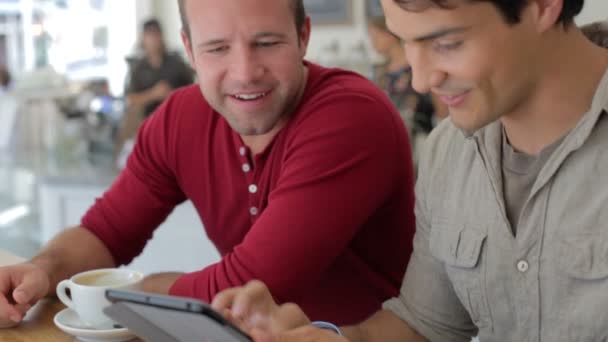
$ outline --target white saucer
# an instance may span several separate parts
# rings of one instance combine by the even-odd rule
[[[96,329],[88,328],[80,320],[77,314],[71,308],[67,308],[55,314],[54,322],[57,327],[66,333],[74,336],[79,340],[87,342],[121,342],[130,340],[137,337],[126,328]]]

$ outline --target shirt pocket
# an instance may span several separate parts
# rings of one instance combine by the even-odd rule
[[[430,239],[430,250],[432,255],[444,264],[445,270],[460,301],[469,313],[472,321],[478,327],[491,328],[492,322],[488,304],[488,298],[485,283],[485,273],[486,269],[482,257],[487,234],[480,229],[438,221],[432,224]]]
[[[608,240],[606,236],[592,236],[580,236],[564,238],[560,241],[561,245],[560,264],[565,273],[572,278],[584,280],[597,280],[604,279],[608,280]]]
[[[559,240],[559,268],[562,273],[563,280],[562,299],[564,307],[558,309],[563,312],[561,328],[566,330],[561,336],[567,336],[568,341],[608,341],[608,237],[601,234],[591,234],[589,235],[566,237]]]

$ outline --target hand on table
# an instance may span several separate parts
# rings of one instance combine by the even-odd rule
[[[14,327],[22,321],[26,313],[31,307],[48,293],[50,284],[49,276],[46,272],[36,265],[29,263],[0,267],[0,328]]]

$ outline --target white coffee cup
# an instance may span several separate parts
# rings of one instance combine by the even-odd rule
[[[140,272],[125,269],[113,268],[108,269],[100,269],[79,273],[66,280],[61,281],[57,286],[56,290],[58,298],[68,307],[75,311],[78,315],[82,322],[91,328],[104,329],[111,328],[114,322],[103,313],[103,309],[111,304],[105,297],[105,291],[110,288],[114,289],[139,290],[144,275]],[[65,291],[70,289],[70,297]]]

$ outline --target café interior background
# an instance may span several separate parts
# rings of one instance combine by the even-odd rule
[[[184,54],[179,35],[180,24],[176,0],[0,0],[0,65],[6,65],[13,77],[12,87],[4,94],[0,94],[0,248],[25,257],[30,257],[59,230],[78,223],[85,210],[111,183],[118,171],[122,156],[116,149],[116,131],[121,124],[124,110],[124,88],[130,60],[138,54],[138,41],[141,24],[147,19],[155,17],[162,23],[168,49]],[[324,65],[352,69],[369,76],[373,67],[383,60],[372,51],[366,29],[367,10],[365,0],[352,0],[349,18],[314,24],[307,58]],[[576,19],[579,24],[606,19],[608,15],[608,0],[587,0],[583,13]],[[186,208],[174,215],[191,218],[174,221],[192,227],[194,234],[200,234],[201,228],[194,211]]]

